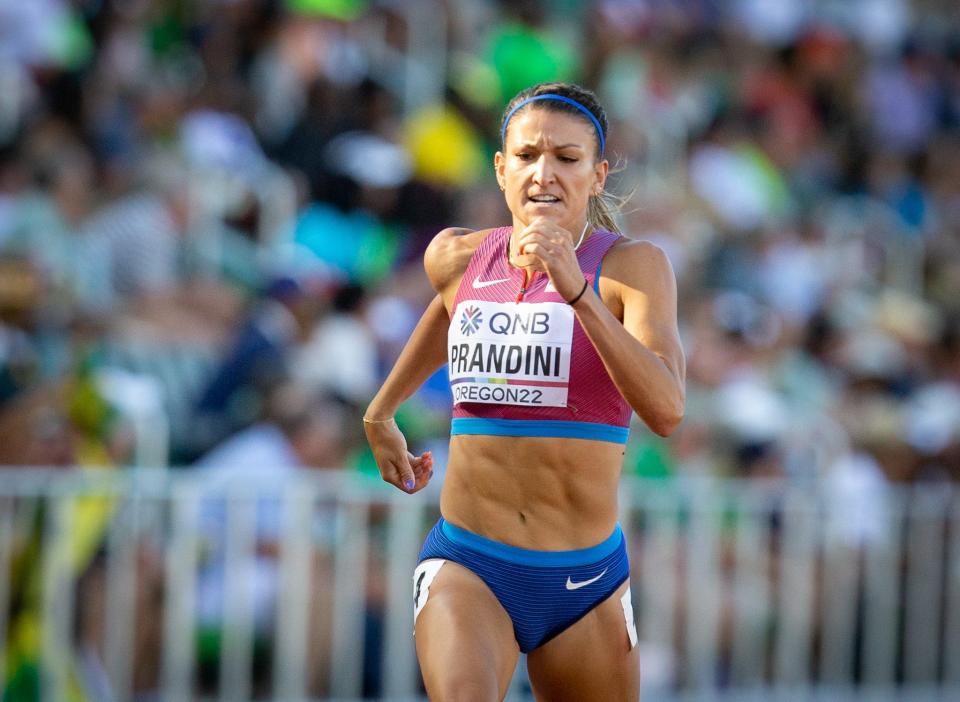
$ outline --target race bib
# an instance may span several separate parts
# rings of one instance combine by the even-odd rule
[[[467,300],[458,305],[452,318],[448,338],[448,365],[454,404],[471,402],[528,406],[566,406],[567,402],[574,315],[568,304],[554,302],[532,303],[498,302]]]

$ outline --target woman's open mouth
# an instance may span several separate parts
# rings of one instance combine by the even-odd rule
[[[528,201],[538,205],[550,205],[559,203],[561,200],[557,196],[551,195],[536,195],[528,197]]]

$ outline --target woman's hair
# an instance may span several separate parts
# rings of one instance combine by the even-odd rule
[[[501,119],[501,135],[504,142],[506,137],[507,120],[531,108],[559,112],[576,117],[590,126],[592,131],[597,132],[595,158],[602,159],[601,140],[607,142],[608,121],[604,110],[593,91],[571,83],[551,82],[536,85],[521,91],[507,104]],[[599,195],[591,195],[588,200],[587,219],[594,228],[616,232],[620,231],[614,217],[619,210],[621,203],[620,199],[603,190]],[[518,105],[531,98],[547,94],[556,95],[574,101],[587,110],[596,119],[596,123],[578,107],[562,100],[552,99],[535,100],[523,105],[517,109]],[[505,142],[500,147],[505,150]]]

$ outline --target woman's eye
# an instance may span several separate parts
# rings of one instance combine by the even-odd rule
[[[560,156],[559,159],[562,162],[569,163],[573,163],[577,161],[578,159],[574,157],[568,156]]]
[[[520,152],[516,154],[516,157],[522,160],[528,160],[532,157],[530,153],[526,152]]]

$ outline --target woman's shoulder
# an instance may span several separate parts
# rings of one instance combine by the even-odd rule
[[[441,231],[436,235],[428,246],[424,256],[424,266],[427,274],[436,290],[441,291],[459,279],[465,270],[474,252],[495,229],[474,230],[452,227]]]
[[[669,261],[663,248],[648,240],[636,239],[621,234],[611,247],[605,261],[605,268],[610,264],[620,267],[633,268],[639,265],[659,267],[665,264],[669,266]]]
[[[673,270],[666,252],[659,245],[647,240],[635,239],[621,235],[611,248],[604,260],[602,275],[640,289],[644,283],[659,285],[673,278]]]
[[[466,228],[450,227],[442,230],[436,234],[429,245],[427,253],[446,255],[455,254],[463,250],[468,250],[471,254],[494,229],[473,230]]]

